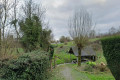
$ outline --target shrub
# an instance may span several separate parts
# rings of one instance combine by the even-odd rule
[[[76,59],[76,56],[73,55],[69,56],[71,55],[64,52],[60,52],[62,53],[56,54],[54,55],[58,57],[57,58],[56,63],[59,64],[68,63],[72,62],[73,59]]]
[[[65,42],[64,45],[67,45],[67,42]]]
[[[56,48],[59,46],[56,44],[52,44],[53,47]]]
[[[92,43],[94,44],[91,44],[92,48],[96,51],[98,51],[98,50],[102,49],[100,44],[96,43]]]
[[[116,79],[116,80],[120,80],[120,68],[119,70],[120,66],[120,36],[115,36],[113,37],[109,37],[101,39],[103,51],[105,57],[109,68],[111,71],[113,75]]]
[[[85,65],[84,70],[85,71],[92,72],[93,71],[93,67],[90,65]]]
[[[90,62],[87,62],[87,64],[93,67],[97,65],[96,64],[95,62],[88,61]]]
[[[63,46],[60,46],[60,48],[63,48]]]
[[[17,59],[11,60],[6,62],[2,62],[2,66],[1,67],[0,65],[1,69],[0,73],[2,73],[1,75],[3,76],[0,76],[4,79],[9,80],[47,80],[45,79],[49,76],[47,76],[49,65],[49,60],[48,53],[47,53],[43,51],[38,51],[40,50],[32,52],[31,53],[27,53],[21,56]]]
[[[102,61],[101,63],[96,65],[96,68],[102,72],[107,71],[108,71],[106,65],[106,63],[105,65]]]
[[[58,58],[57,57],[56,64],[63,64],[64,62],[64,60],[62,60]]]

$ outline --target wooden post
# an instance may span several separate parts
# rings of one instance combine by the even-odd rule
[[[56,68],[56,55],[54,58],[54,68]]]
[[[52,72],[52,58],[50,61],[50,66]]]
[[[1,13],[2,5],[0,3],[0,57],[2,54],[1,49],[2,51],[1,47],[2,49],[1,44],[2,40],[1,39],[1,27],[2,29],[1,22],[2,22],[1,17]]]
[[[96,61],[96,56],[94,56],[94,61]]]
[[[2,51],[1,47],[2,49],[1,44],[2,40],[1,39],[1,27],[0,30],[0,57],[2,54],[1,49]]]
[[[70,62],[71,60],[71,52],[70,54]]]

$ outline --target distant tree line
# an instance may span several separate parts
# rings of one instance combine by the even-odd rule
[[[71,41],[70,37],[61,36],[59,40],[61,43],[70,42]]]
[[[108,30],[108,32],[104,33],[100,33],[95,37],[99,37],[97,38],[101,37],[112,36],[116,35],[120,35],[120,25],[118,28],[112,27]]]

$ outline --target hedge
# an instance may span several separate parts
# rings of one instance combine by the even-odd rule
[[[114,37],[109,37],[101,39],[103,51],[105,57],[107,62],[108,66],[116,80],[120,80],[120,36],[112,36]]]
[[[0,71],[1,79],[6,80],[46,80],[48,77],[49,59],[49,55],[48,57],[49,54],[46,52],[38,50],[39,51],[35,51],[30,53],[26,53],[18,58],[19,59],[16,59],[4,62],[2,60],[0,63],[1,63],[0,68],[1,68]]]

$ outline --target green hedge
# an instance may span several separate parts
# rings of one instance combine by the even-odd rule
[[[105,57],[107,62],[108,66],[110,69],[113,75],[116,79],[116,80],[120,80],[120,36],[115,36],[113,37],[109,37],[101,39],[103,51]]]
[[[1,62],[0,69],[1,67],[0,72],[1,78],[7,80],[46,80],[48,77],[49,59],[49,55],[48,57],[49,54],[43,51],[37,50],[39,51],[35,51],[30,53],[26,53],[18,58],[19,59],[16,59],[4,62],[1,61]]]

